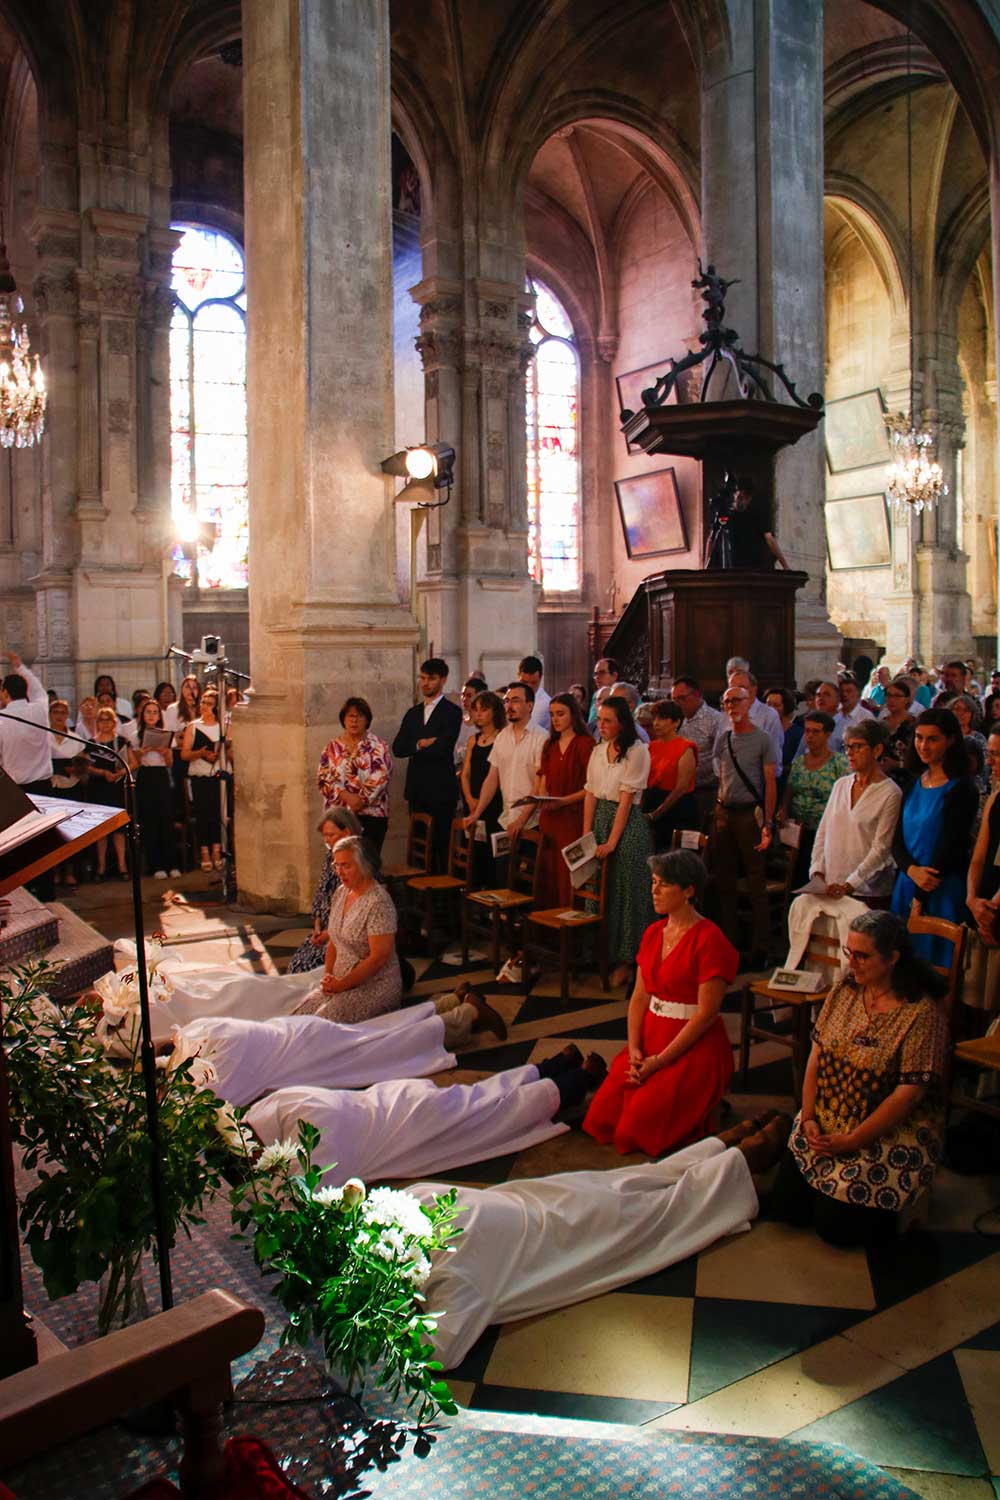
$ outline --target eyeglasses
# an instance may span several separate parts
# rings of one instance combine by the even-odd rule
[[[870,953],[866,953],[851,949],[847,946],[843,946],[842,951],[850,963],[854,963],[867,961],[876,955]]]

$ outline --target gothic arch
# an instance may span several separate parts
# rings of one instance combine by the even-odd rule
[[[907,297],[906,282],[909,266],[909,256],[904,234],[880,197],[863,183],[844,174],[826,173],[824,199],[833,204],[854,231],[872,259],[889,297],[893,316],[907,317]]]
[[[984,179],[956,208],[940,232],[935,250],[936,271],[939,281],[939,318],[942,329],[951,330],[956,326],[961,299],[990,236],[990,202],[988,181]]]

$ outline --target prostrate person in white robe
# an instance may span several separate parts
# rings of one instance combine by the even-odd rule
[[[602,1081],[607,1068],[594,1054],[585,1061],[573,1045],[542,1063],[502,1071],[473,1084],[438,1087],[429,1080],[408,1079],[382,1083],[358,1092],[301,1086],[278,1089],[251,1107],[244,1119],[265,1145],[297,1136],[299,1120],[311,1122],[321,1133],[312,1159],[320,1166],[337,1166],[331,1181],[342,1182],[353,1175],[371,1182],[449,1170],[501,1154],[514,1153],[568,1130],[553,1118],[564,1107],[577,1104]]]
[[[488,1326],[531,1317],[612,1291],[700,1252],[723,1236],[748,1230],[759,1207],[746,1156],[713,1136],[656,1163],[605,1171],[577,1172],[511,1182],[485,1189],[458,1188],[461,1233],[452,1250],[435,1257],[423,1292],[428,1313],[442,1312],[433,1344],[445,1370],[458,1366]],[[428,1205],[449,1185],[422,1181],[408,1190]]]

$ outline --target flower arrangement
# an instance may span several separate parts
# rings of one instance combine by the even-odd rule
[[[141,1257],[155,1246],[155,1225],[150,1188],[150,1152],[142,1076],[138,1069],[139,1031],[130,1014],[136,1007],[124,1003],[127,980],[106,1001],[102,1014],[84,1003],[57,1009],[44,996],[45,966],[19,969],[0,983],[14,1140],[22,1146],[24,1167],[37,1170],[37,1180],[22,1199],[20,1218],[30,1253],[40,1269],[48,1295],[54,1299],[72,1293],[84,1282],[101,1281],[97,1326],[102,1334],[131,1320],[143,1306]],[[210,1088],[212,1069],[204,1060],[181,1054],[157,1072],[163,1194],[170,1241],[202,1220],[202,1206],[220,1187],[228,1153],[225,1134],[236,1126]],[[106,1032],[109,1013],[121,1012],[114,1038]]]
[[[273,1291],[288,1316],[280,1343],[306,1344],[313,1335],[321,1341],[328,1364],[346,1378],[349,1393],[356,1394],[370,1373],[395,1398],[404,1391],[421,1427],[440,1412],[451,1416],[457,1409],[429,1340],[441,1315],[425,1310],[422,1288],[430,1273],[432,1254],[445,1252],[459,1233],[455,1189],[435,1197],[432,1207],[423,1205],[411,1193],[382,1187],[368,1192],[361,1181],[351,1178],[341,1187],[323,1185],[322,1179],[332,1168],[317,1168],[312,1158],[321,1133],[311,1123],[299,1121],[297,1138],[273,1143],[261,1152],[248,1179],[231,1192],[234,1221],[242,1232],[252,1229],[254,1259],[262,1271],[279,1276]]]

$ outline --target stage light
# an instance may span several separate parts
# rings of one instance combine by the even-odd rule
[[[435,471],[437,466],[435,455],[428,447],[421,446],[412,448],[406,450],[405,464],[408,475],[413,479],[420,480],[429,478]]]
[[[182,543],[195,543],[200,539],[202,528],[201,522],[193,510],[187,510],[175,519],[175,527],[177,538]]]
[[[395,498],[400,500],[413,499],[412,490],[448,491],[443,501],[417,500],[420,505],[440,505],[448,502],[454,480],[453,472],[456,455],[453,447],[443,441],[410,446],[397,452],[381,463],[382,472],[407,479],[407,483]]]

